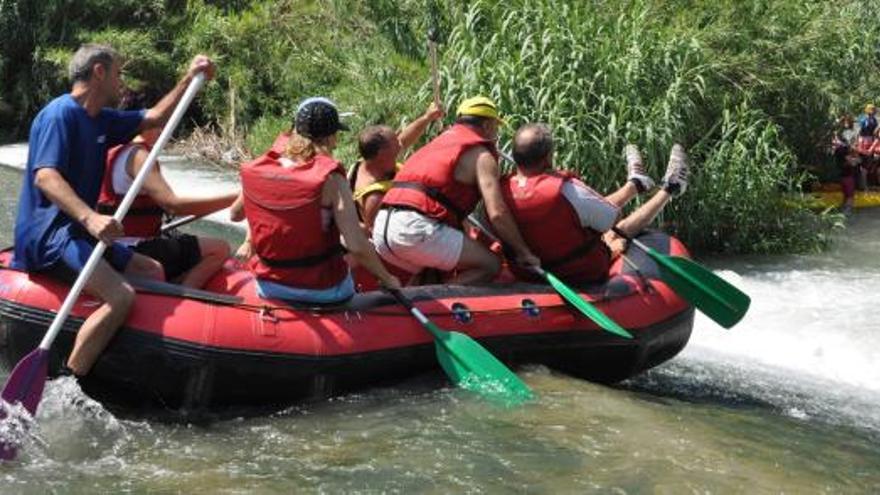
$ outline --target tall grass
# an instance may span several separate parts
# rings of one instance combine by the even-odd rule
[[[424,38],[429,23],[437,22],[441,32],[441,73],[445,106],[452,110],[462,98],[480,93],[495,97],[512,125],[501,136],[506,144],[516,126],[529,121],[545,121],[554,128],[558,142],[557,165],[578,170],[598,189],[610,191],[626,180],[621,150],[628,141],[642,147],[651,173],[656,179],[663,175],[669,147],[679,141],[690,150],[693,176],[688,193],[668,207],[661,221],[697,250],[760,252],[815,249],[825,243],[832,219],[781,202],[782,193],[796,193],[804,178],[803,167],[821,161],[831,117],[842,110],[854,111],[880,95],[880,3],[857,0],[803,2],[799,0],[719,0],[715,2],[644,0],[237,0],[80,0],[72,10],[67,0],[0,0],[0,134],[25,135],[28,121],[44,102],[67,87],[63,72],[68,55],[83,41],[108,41],[130,57],[128,76],[133,84],[167,89],[194,53],[206,52],[219,62],[218,80],[207,88],[190,117],[220,134],[242,135],[253,152],[264,150],[278,131],[288,128],[298,99],[323,93],[357,114],[350,122],[354,129],[379,122],[397,126],[421,112],[431,97]],[[343,136],[339,154],[349,164],[355,157],[352,132]]]
[[[875,48],[880,40],[867,16],[878,9],[858,2],[828,3],[767,2],[674,3],[647,0],[626,2],[496,1],[478,0],[467,5],[446,2],[452,27],[444,56],[443,75],[447,104],[474,93],[487,93],[496,99],[514,127],[531,120],[551,123],[558,141],[557,165],[579,171],[600,190],[611,191],[626,179],[621,152],[627,141],[642,147],[653,177],[662,177],[670,145],[679,141],[691,150],[692,185],[688,193],[666,210],[663,220],[696,249],[739,252],[816,249],[826,242],[833,218],[820,216],[781,201],[781,193],[797,191],[803,177],[797,164],[816,160],[826,141],[825,134],[831,112],[860,103],[880,89]]]

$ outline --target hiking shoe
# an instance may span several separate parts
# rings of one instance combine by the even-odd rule
[[[671,150],[666,172],[663,179],[663,189],[674,196],[679,196],[684,193],[687,187],[688,179],[688,174],[687,155],[683,147],[679,144],[675,144]]]
[[[75,375],[72,369],[65,365],[62,365],[58,371],[57,375],[58,377],[75,376]]]
[[[638,192],[642,193],[654,187],[654,181],[645,171],[641,154],[635,144],[628,144],[625,148],[626,163],[627,169],[627,181],[632,182],[636,185]]]

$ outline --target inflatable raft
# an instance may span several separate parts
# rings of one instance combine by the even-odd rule
[[[235,406],[282,407],[299,401],[318,399],[427,372],[440,373],[431,336],[390,296],[377,291],[359,294],[344,305],[321,307],[294,306],[256,297],[252,275],[230,262],[200,291],[160,282],[135,282],[138,294],[130,316],[88,376],[80,380],[84,391],[102,402],[126,408],[172,410],[176,414],[198,414]],[[582,295],[636,336],[631,341],[600,330],[593,322],[571,308],[548,286],[519,283],[474,287],[443,285],[406,288],[405,292],[438,326],[470,335],[508,365],[540,364],[571,375],[598,382],[613,382],[625,379],[674,357],[686,344],[692,329],[694,310],[659,279],[657,265],[636,248],[613,266],[607,283],[581,288]],[[7,371],[37,346],[70,287],[44,276],[8,269],[11,251],[0,252],[0,363]],[[83,320],[97,308],[100,301],[81,295],[51,350],[50,375],[57,373]],[[642,235],[641,240],[664,254],[688,255],[680,242],[661,233]]]
[[[811,207],[818,209],[824,209],[834,207],[839,207],[843,201],[843,195],[840,185],[836,183],[823,183],[808,195],[811,201]],[[866,191],[861,191],[857,190],[855,194],[853,208],[865,208],[880,207],[880,189],[871,187]]]

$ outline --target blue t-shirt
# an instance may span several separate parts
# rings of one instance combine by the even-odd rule
[[[94,118],[67,93],[48,103],[34,119],[30,130],[28,158],[19,200],[14,232],[15,250],[12,267],[25,270],[37,270],[48,267],[57,261],[67,240],[73,237],[89,237],[87,231],[77,222],[65,214],[36,187],[34,181],[36,171],[41,168],[54,168],[61,174],[81,199],[92,208],[96,206],[104,171],[107,150],[114,145],[126,143],[133,138],[145,114],[145,110],[121,111],[105,108]]]
[[[878,122],[875,116],[866,114],[863,114],[859,119],[860,133],[859,131],[860,136],[873,136],[873,134],[877,128]]]

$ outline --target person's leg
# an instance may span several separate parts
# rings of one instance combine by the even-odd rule
[[[628,144],[625,148],[627,175],[627,182],[620,188],[616,191],[606,196],[605,199],[620,209],[639,194],[647,191],[654,187],[654,182],[647,174],[644,167],[642,155],[636,146],[632,144]]]
[[[632,182],[627,182],[626,184],[614,192],[606,196],[605,199],[619,208],[623,207],[625,205],[639,194],[637,186]]]
[[[843,195],[843,200],[840,208],[845,212],[849,212],[852,208],[854,203],[855,189],[855,184],[854,171],[840,177],[840,182]]]
[[[461,254],[455,268],[457,273],[450,282],[465,285],[487,283],[491,282],[497,275],[500,269],[500,262],[498,257],[481,244],[466,236],[463,236],[463,244]]]
[[[128,314],[135,298],[135,290],[105,261],[101,259],[84,288],[86,292],[104,301],[102,305],[86,319],[77,334],[73,348],[67,360],[67,366],[78,376],[83,376],[89,373],[92,367]]]
[[[687,155],[681,145],[675,144],[672,149],[666,172],[664,176],[663,187],[650,199],[631,214],[619,222],[616,227],[630,237],[634,237],[648,226],[662,210],[672,197],[682,195],[687,188],[688,176]]]
[[[228,243],[221,239],[204,237],[198,237],[197,241],[200,254],[200,260],[190,269],[186,272],[178,279],[181,285],[194,288],[200,288],[204,286],[208,279],[220,269],[225,261],[230,255],[230,249]]]
[[[159,261],[144,255],[137,253],[133,253],[129,262],[126,264],[123,272],[125,276],[147,278],[162,281],[166,280],[163,267]]]
[[[662,210],[672,197],[672,195],[666,191],[661,189],[645,203],[628,216],[619,222],[616,227],[630,237],[633,237],[650,225],[656,217]]]

